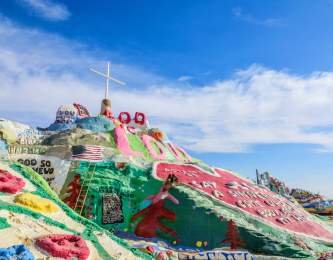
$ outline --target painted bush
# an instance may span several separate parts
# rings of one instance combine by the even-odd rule
[[[25,185],[25,183],[22,178],[17,177],[11,174],[7,171],[0,169],[0,192],[14,194],[22,190]]]
[[[36,245],[45,251],[51,256],[55,257],[59,257],[65,259],[71,259],[75,258],[79,260],[83,260],[87,259],[90,253],[89,249],[85,241],[79,236],[66,234],[62,235],[52,235],[41,237],[36,240]]]
[[[35,259],[31,252],[30,252],[28,248],[27,248],[22,244],[20,245],[14,245],[10,247],[6,248],[0,248],[0,259],[7,259],[26,260],[33,260]]]
[[[36,211],[44,213],[53,213],[59,211],[59,208],[53,202],[49,200],[35,195],[30,193],[22,193],[24,194],[17,195],[14,200],[17,203]]]

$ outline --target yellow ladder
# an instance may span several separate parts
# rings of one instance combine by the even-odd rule
[[[81,187],[74,207],[74,211],[78,212],[81,216],[82,215],[84,208],[84,207],[88,193],[90,186],[92,180],[95,173],[96,166],[96,162],[93,166],[93,169],[91,173],[90,169],[91,163],[90,161],[86,172],[85,175],[84,173],[85,177],[81,185]],[[79,213],[78,211],[79,209]]]

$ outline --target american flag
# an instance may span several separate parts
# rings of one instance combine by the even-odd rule
[[[102,149],[100,146],[84,145],[75,145],[77,146],[72,146],[72,160],[76,160],[95,161],[102,161],[103,159],[102,153]]]

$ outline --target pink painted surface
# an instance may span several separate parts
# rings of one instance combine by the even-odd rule
[[[0,192],[14,194],[22,190],[25,185],[25,183],[23,179],[15,176],[11,174],[7,171],[3,170],[0,169]]]
[[[173,195],[169,194],[168,190],[164,190],[163,187],[162,187],[160,191],[157,194],[151,195],[145,198],[144,200],[151,200],[153,205],[154,204],[158,203],[161,200],[168,199],[172,201],[173,203],[178,204],[179,204],[179,202]]]
[[[146,135],[142,135],[142,137],[141,137],[144,144],[148,150],[150,154],[154,160],[165,160],[167,159],[167,155],[163,148],[162,144],[160,143],[150,136]],[[157,146],[159,150],[159,152],[156,152],[152,145],[152,143],[155,143]]]
[[[172,143],[167,143],[166,145],[170,151],[175,157],[177,160],[190,162],[192,159],[187,153],[185,150],[177,146]]]
[[[120,126],[119,126],[115,128],[115,137],[117,146],[119,150],[123,153],[128,156],[134,156],[143,158],[144,156],[142,152],[138,151],[134,151],[132,150],[128,141],[126,133],[124,128]]]
[[[191,165],[181,165],[162,162],[155,164],[154,173],[155,177],[162,180],[166,180],[169,174],[175,174],[178,178],[179,182],[206,194],[222,202],[258,218],[286,230],[302,233],[314,237],[333,241],[333,233],[326,229],[318,223],[310,219],[308,214],[300,207],[298,207],[284,198],[268,190],[253,184],[249,181],[224,170],[215,168],[215,176],[206,172],[198,167]]]
[[[84,260],[88,259],[90,252],[88,247],[86,243],[80,236],[73,235],[69,235],[50,235],[41,237],[36,240],[37,246],[44,250],[52,256],[55,257],[59,257],[65,259],[71,259],[75,258],[80,260]]]
[[[179,147],[171,143],[162,144],[156,140],[152,137],[147,135],[142,135],[141,139],[144,144],[148,150],[149,154],[151,155],[154,160],[167,160],[167,152],[163,149],[168,149],[173,155],[177,160],[188,162],[192,161],[192,158],[188,155],[186,151]],[[144,158],[144,154],[140,151],[135,151],[131,149],[127,136],[126,129],[122,126],[117,126],[114,131],[117,148],[124,154],[128,156],[133,156],[137,157]],[[135,134],[135,128],[131,128],[127,127],[130,134]],[[159,152],[155,151],[152,145],[153,142],[158,148]]]

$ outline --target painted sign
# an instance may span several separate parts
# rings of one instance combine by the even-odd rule
[[[145,114],[141,112],[136,112],[133,118],[131,118],[131,116],[129,112],[121,112],[118,117],[119,121],[123,124],[127,125],[131,127],[140,129],[141,130],[149,129],[149,123],[147,119]]]
[[[78,115],[78,114],[77,110],[75,106],[71,104],[72,105],[63,105],[59,107],[56,114],[56,118],[55,123],[59,123],[66,124],[74,123]]]
[[[16,155],[11,155],[11,159],[31,168],[36,172],[42,176],[49,184],[52,189],[58,194],[59,194],[66,179],[69,169],[71,161],[62,160],[56,157],[30,154],[14,154]]]
[[[213,260],[227,260],[231,259],[238,260],[252,260],[255,258],[249,252],[227,251],[218,250],[214,250],[212,251],[207,251],[191,253],[183,252],[179,252],[178,255],[178,259],[202,260],[208,260],[206,259]]]
[[[90,114],[87,108],[80,104],[76,103],[73,104],[74,106],[77,110],[79,117],[82,118],[90,117]]]
[[[8,149],[8,153],[11,154],[43,154],[47,151],[49,147],[47,146],[39,146],[21,145],[9,145]]]
[[[309,236],[333,241],[333,233],[327,230],[318,223],[311,219],[308,213],[304,211],[301,207],[289,201],[285,198],[274,193],[265,188],[255,185],[250,181],[237,176],[229,171],[215,168],[213,174],[193,165],[179,164],[175,164],[163,162],[155,163],[154,170],[154,176],[159,179],[166,180],[169,174],[173,174],[177,176],[180,183],[195,189],[223,203],[238,209],[258,218],[267,223],[286,230],[302,233]]]
[[[28,128],[18,134],[17,138],[17,142],[22,145],[31,145],[40,144],[42,143],[44,139],[53,134],[55,133],[51,131],[40,131],[36,129],[32,128]]]
[[[103,210],[102,219],[102,224],[107,224],[122,223],[124,220],[124,218],[122,210],[122,204],[120,199],[117,194],[113,193],[104,193],[103,196],[103,202],[102,207],[103,205],[102,212]]]

